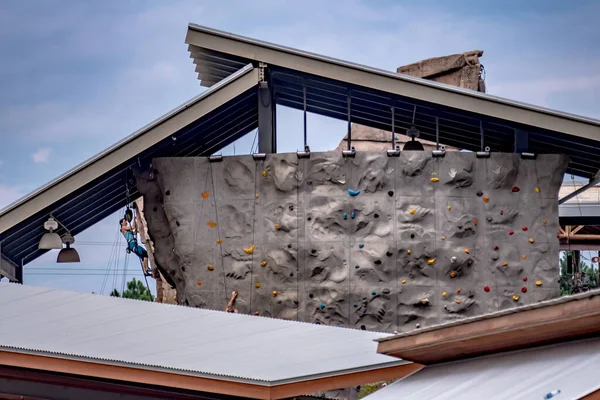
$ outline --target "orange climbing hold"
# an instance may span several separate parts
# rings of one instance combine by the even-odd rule
[[[197,284],[197,286],[202,286],[202,282],[198,281]]]
[[[447,210],[451,210],[451,206],[449,204],[447,207]]]
[[[508,267],[508,262],[504,261],[506,262],[502,263],[502,266],[506,267],[507,265]]]
[[[473,219],[473,224],[476,225],[477,225],[477,221],[478,222],[476,218]]]
[[[527,258],[527,255],[525,254],[524,254],[520,257],[524,260],[528,259]]]
[[[206,199],[207,198],[209,197],[210,193],[208,192],[202,192],[201,194],[202,198]]]
[[[466,254],[470,254],[470,250],[467,248],[465,248],[464,251]]]
[[[450,277],[453,278],[457,277],[456,276],[456,272],[452,271],[450,273]]]
[[[455,299],[455,303],[457,304],[461,304],[461,300],[459,299]]]
[[[257,312],[256,310],[254,313],[255,316],[258,316],[259,314],[258,310]]]
[[[215,268],[211,265],[207,266],[207,268],[209,271],[213,271],[214,269]]]
[[[400,282],[403,284],[406,284],[407,280],[406,282],[406,279],[404,279]]]
[[[279,230],[280,228],[279,224],[275,224],[274,227],[275,230]]]
[[[486,196],[483,196],[483,199],[484,203],[488,203],[489,202],[489,198],[486,194]]]
[[[275,297],[279,294],[278,293],[277,291],[273,291],[272,294],[273,297]]]
[[[255,198],[258,199],[259,198],[259,194],[255,194]]]
[[[260,263],[260,265],[261,267],[265,267],[267,265],[267,261],[264,261]]]
[[[208,221],[207,224],[210,228],[215,228],[217,225],[217,223],[213,221]]]
[[[216,240],[217,245],[218,244],[222,244],[222,240],[221,239],[217,239],[219,240]]]

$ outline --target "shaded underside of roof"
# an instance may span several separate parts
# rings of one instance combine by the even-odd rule
[[[25,351],[44,355],[137,367],[215,379],[265,385],[287,383],[406,364],[406,362],[388,356],[377,354],[375,339],[386,334],[259,317],[156,303],[12,284],[0,283],[0,348]]]
[[[513,399],[542,399],[549,393],[560,391],[557,399],[572,400],[579,399],[600,389],[600,381],[597,377],[598,372],[596,367],[600,364],[600,339],[594,339],[514,352],[428,367],[381,390],[367,397],[368,400],[419,400],[424,399],[453,400],[458,398],[465,399],[486,399],[490,400]]]

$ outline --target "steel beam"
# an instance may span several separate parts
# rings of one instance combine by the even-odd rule
[[[560,205],[586,191],[597,184],[600,183],[600,176],[596,175],[594,178],[590,179],[590,181],[585,185],[560,199],[559,200],[559,205]]]
[[[259,76],[260,81],[257,89],[258,103],[258,153],[277,153],[276,138],[276,132],[274,124],[275,118],[275,108],[273,104],[273,98],[271,88],[267,80],[263,79],[266,72],[266,67],[260,67]]]

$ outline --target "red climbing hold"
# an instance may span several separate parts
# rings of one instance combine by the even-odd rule
[[[509,235],[513,235],[514,234],[514,230],[513,232],[512,230],[508,232]]]
[[[500,210],[500,215],[503,215],[504,213],[504,211],[502,210]]]
[[[521,290],[522,293],[526,293],[527,292],[527,288],[526,287],[522,287]]]
[[[490,290],[489,286],[484,286],[484,291],[486,292],[490,292]]]
[[[495,245],[493,249],[496,251],[499,250],[499,246],[497,245]]]
[[[523,277],[523,281],[525,282],[529,279],[527,277]]]
[[[525,226],[523,227],[522,228],[523,231],[528,231],[528,227]]]
[[[512,188],[512,192],[513,192],[515,193],[520,191],[520,188],[516,186],[513,186]]]

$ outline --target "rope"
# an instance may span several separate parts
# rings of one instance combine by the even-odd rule
[[[101,294],[103,294],[109,277],[112,264],[112,262],[115,258],[117,254],[118,250],[118,243],[120,231],[120,229],[118,229],[116,233],[115,237],[113,241],[113,245],[109,257],[105,274],[101,288],[100,293]]]

